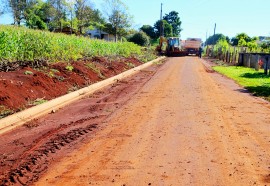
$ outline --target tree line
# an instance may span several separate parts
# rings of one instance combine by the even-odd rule
[[[164,30],[164,36],[167,37],[179,37],[182,30],[181,25],[182,23],[179,16],[179,13],[175,11],[172,11],[167,14],[164,15],[162,20],[157,20],[154,24],[153,26],[149,25],[144,25],[139,29],[144,32],[152,39],[156,39],[161,35],[160,31],[160,28],[162,23]]]
[[[229,37],[222,34],[216,34],[212,36],[209,37],[205,42],[206,45],[216,45],[216,44],[224,46],[229,46],[247,47],[251,52],[255,52],[259,51],[264,52],[270,52],[270,37],[266,38],[264,38],[264,41],[259,41],[263,39],[258,37],[251,37],[249,36],[245,33],[240,33],[230,39]]]
[[[114,35],[114,40],[116,41],[120,38],[125,38],[129,41],[136,43],[143,46],[149,45],[150,40],[156,40],[160,35],[160,25],[163,24],[164,30],[164,36],[168,37],[172,36],[176,37],[180,36],[181,28],[181,21],[178,12],[172,11],[164,16],[163,15],[163,20],[157,20],[152,26],[148,25],[144,25],[141,27],[139,32],[131,28],[132,22],[132,17],[128,11],[128,7],[120,0],[102,0],[103,13],[99,10],[94,8],[94,7],[90,0],[0,0],[1,7],[0,8],[0,17],[5,13],[11,13],[13,20],[13,25],[18,25],[16,26],[24,25],[32,29],[36,29],[54,31],[58,30],[62,31],[63,28],[69,28],[71,33],[75,32],[80,35],[84,35],[87,31],[95,28],[101,31],[104,31],[110,34]]]
[[[1,5],[0,10],[0,17],[5,13],[11,13],[13,18],[13,25],[25,25],[30,28],[34,29],[47,30],[53,31],[57,29],[61,30],[66,27],[69,27],[72,31],[72,29],[77,30],[80,35],[84,34],[88,30],[94,27],[108,32],[114,35],[116,41],[117,38],[127,34],[127,30],[131,25],[131,17],[127,11],[127,6],[120,0],[103,0],[103,4],[105,15],[102,14],[100,10],[93,8],[93,6],[89,0],[17,0],[0,0]]]
[[[154,24],[153,26],[149,25],[144,25],[140,28],[140,32],[134,33],[134,34],[127,37],[128,41],[129,41],[133,42],[142,46],[146,46],[150,44],[151,41],[151,43],[155,43],[157,42],[159,37],[162,35],[166,37],[180,37],[180,32],[182,31],[181,24],[182,23],[179,16],[179,13],[175,11],[171,11],[162,18],[162,20],[157,20]],[[162,24],[163,29],[161,32],[161,25]]]

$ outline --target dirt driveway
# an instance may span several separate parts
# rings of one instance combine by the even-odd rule
[[[176,57],[170,59],[156,71],[149,69],[143,73],[150,73],[151,77],[140,80],[139,75],[133,85],[137,87],[123,89],[113,99],[103,94],[102,100],[104,104],[114,105],[113,109],[107,109],[104,105],[97,108],[103,109],[103,113],[110,113],[105,118],[103,114],[98,125],[94,125],[95,114],[87,102],[83,100],[75,104],[81,118],[75,114],[75,111],[67,108],[38,122],[52,122],[57,123],[54,118],[62,116],[62,124],[70,120],[82,121],[80,125],[92,126],[93,130],[90,136],[86,135],[75,143],[71,143],[61,148],[45,169],[45,173],[39,175],[34,184],[39,185],[155,185],[263,185],[270,185],[270,104],[262,99],[253,97],[232,81],[216,73],[209,73],[202,64],[202,60],[195,57]],[[36,127],[27,130],[36,130],[41,126],[32,124]],[[87,116],[91,119],[81,120]],[[27,153],[35,148],[28,149]]]

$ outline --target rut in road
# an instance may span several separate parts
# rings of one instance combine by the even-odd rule
[[[243,89],[230,80],[216,73],[207,73],[202,64],[202,60],[195,57],[183,57],[181,58],[170,58],[148,82],[141,88],[139,92],[122,107],[110,116],[105,122],[106,127],[96,133],[95,137],[89,140],[78,149],[50,167],[35,185],[165,185],[270,185],[270,106],[268,102],[254,97],[247,93],[243,93]]]

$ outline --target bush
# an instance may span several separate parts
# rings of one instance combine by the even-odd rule
[[[129,41],[139,45],[142,46],[148,46],[150,42],[150,39],[148,35],[141,31],[139,32],[138,32],[133,35],[129,38],[128,39]]]

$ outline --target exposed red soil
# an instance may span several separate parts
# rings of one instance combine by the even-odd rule
[[[134,58],[122,58],[110,62],[108,58],[94,57],[96,58],[82,60],[68,64],[63,62],[52,64],[42,68],[36,69],[29,67],[24,67],[20,68],[15,71],[5,72],[0,72],[0,112],[8,109],[14,112],[30,107],[36,99],[50,100],[65,94],[109,77],[111,77],[124,71],[134,66],[138,66],[142,63]],[[68,69],[67,65],[71,65],[74,69]],[[86,66],[89,65],[93,66],[94,70],[88,67]],[[101,70],[98,72],[95,68]]]
[[[217,73],[209,73],[208,69],[204,67],[202,60],[196,57],[184,57],[182,58],[169,58],[167,62],[160,66],[154,65],[122,81],[117,82],[92,95],[77,101],[55,112],[33,121],[6,133],[0,135],[0,185],[90,185],[146,185],[269,185],[270,155],[270,103],[255,97],[245,91],[231,80]]]
[[[32,121],[25,124],[21,127],[19,127],[14,130],[0,136],[0,185],[28,185],[37,180],[42,173],[49,167],[52,162],[65,156],[70,152],[77,148],[85,140],[94,137],[95,133],[103,128],[102,123],[112,114],[114,110],[118,109],[124,105],[152,76],[159,66],[155,66],[134,76],[129,78],[124,81],[119,81],[108,87],[67,107],[61,109],[55,113],[46,116]],[[119,62],[117,68],[112,67],[115,71],[109,70],[105,66],[103,70],[107,76],[118,72],[126,67],[123,62]],[[62,63],[52,66],[59,69],[61,75],[65,75],[65,69],[62,73],[60,67],[64,67]],[[76,65],[76,71],[81,71],[85,70],[82,64]],[[73,77],[79,79],[78,75],[72,73]],[[139,65],[141,63],[134,60],[134,64]],[[103,65],[99,62],[96,62],[97,65]]]

